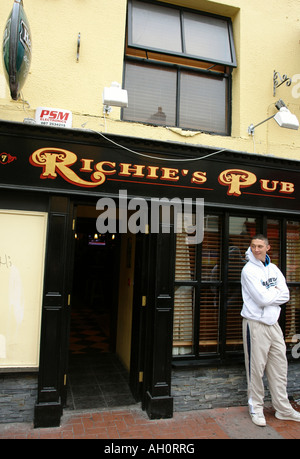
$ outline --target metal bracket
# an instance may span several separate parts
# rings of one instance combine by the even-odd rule
[[[108,105],[104,105],[103,108],[103,113],[106,115],[110,114],[110,113],[112,109],[112,107]]]
[[[290,86],[293,80],[286,75],[283,75],[282,78],[280,73],[274,70],[273,75],[273,94],[274,98],[276,94],[276,89],[284,83],[286,83],[286,86]],[[279,84],[278,78],[279,76],[280,82]]]
[[[78,33],[77,44],[77,60],[75,61],[79,62],[80,45],[81,38],[81,35],[82,34]]]

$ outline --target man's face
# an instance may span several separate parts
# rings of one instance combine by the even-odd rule
[[[269,251],[270,247],[270,245],[267,245],[265,241],[258,239],[253,239],[250,246],[253,254],[255,258],[263,262],[265,262],[267,252]]]

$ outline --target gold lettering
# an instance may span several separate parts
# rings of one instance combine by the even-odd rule
[[[236,169],[230,169],[224,171],[219,175],[218,180],[221,185],[228,186],[227,194],[229,195],[240,196],[241,194],[240,188],[248,187],[255,183],[257,179],[256,175],[250,172],[244,170]]]
[[[191,181],[193,183],[201,184],[206,182],[207,180],[206,176],[206,172],[195,171],[193,174]]]
[[[29,160],[32,165],[38,167],[42,167],[43,171],[39,178],[44,179],[48,178],[53,179],[57,178],[57,173],[67,181],[70,183],[84,187],[94,187],[101,184],[105,181],[105,173],[99,174],[98,172],[97,181],[89,182],[82,179],[70,168],[77,160],[77,155],[74,153],[67,150],[56,148],[42,148],[35,151],[31,156]]]
[[[166,180],[177,181],[179,180],[179,176],[175,175],[178,174],[178,169],[166,168],[163,167],[161,170],[162,170],[162,173],[161,180]]]
[[[158,168],[159,170],[159,167],[153,166],[148,166],[147,169],[148,170],[148,174],[146,178],[152,179],[156,179],[158,178],[157,173],[156,175]]]
[[[261,179],[260,181],[261,185],[261,189],[264,191],[275,191],[279,182],[280,181],[273,181],[271,182],[272,188],[268,187],[270,180]]]
[[[92,170],[91,163],[95,161],[91,159],[81,159],[82,167],[80,170],[80,171],[85,172],[92,172]]]
[[[280,182],[281,187],[280,190],[281,193],[293,193],[294,191],[294,183],[284,182]]]
[[[108,175],[112,175],[116,173],[116,169],[110,170],[103,169],[103,166],[107,166],[106,165],[112,168],[113,168],[117,165],[116,164],[115,162],[103,161],[98,163],[95,166],[95,172],[92,174],[91,179],[94,181],[100,180],[103,175],[105,176]]]
[[[120,167],[121,169],[119,173],[120,176],[130,176],[132,173],[132,176],[137,177],[144,177],[143,170],[146,167],[142,165],[133,165],[124,163],[120,163]]]

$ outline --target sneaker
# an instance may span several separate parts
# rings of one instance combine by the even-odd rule
[[[294,410],[288,415],[282,415],[278,412],[276,410],[275,416],[277,419],[284,420],[288,420],[293,421],[300,422],[300,413],[295,410]]]
[[[251,419],[254,424],[261,427],[266,426],[266,422],[265,418],[263,414],[251,414]]]

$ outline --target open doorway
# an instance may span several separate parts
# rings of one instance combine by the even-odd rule
[[[78,206],[77,211],[74,258],[73,288],[71,306],[68,382],[67,408],[76,410],[104,408],[128,405],[136,403],[129,388],[129,379],[130,363],[125,362],[122,353],[122,343],[127,332],[118,317],[124,313],[125,303],[122,299],[122,285],[130,282],[127,278],[128,274],[122,268],[123,259],[128,257],[127,239],[117,234],[99,234],[96,230],[96,224],[95,208],[90,206]],[[134,270],[134,259],[132,270],[132,277]]]

